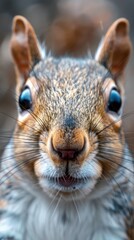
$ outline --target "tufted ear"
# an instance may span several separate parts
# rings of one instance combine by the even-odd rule
[[[96,55],[96,60],[100,62],[103,65],[111,72],[113,76],[117,77],[121,75],[122,75],[123,72],[126,65],[128,61],[131,50],[131,42],[129,36],[129,25],[128,21],[124,18],[120,18],[112,24],[105,36],[104,39],[101,44]]]
[[[16,16],[13,20],[12,36],[11,41],[11,51],[16,67],[17,74],[25,81],[27,79],[29,72],[36,62],[38,62],[41,58],[41,54],[38,42],[33,28],[31,25],[24,17],[20,16]]]

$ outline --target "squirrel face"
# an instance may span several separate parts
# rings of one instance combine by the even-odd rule
[[[14,19],[13,28],[13,34],[11,42],[11,48],[16,67],[17,76],[19,81],[17,88],[18,98],[18,109],[19,113],[18,120],[14,136],[14,146],[15,158],[20,167],[20,171],[25,172],[28,178],[32,177],[34,180],[38,181],[42,189],[49,194],[56,195],[62,194],[66,196],[82,197],[92,191],[101,179],[109,179],[117,170],[122,161],[124,141],[123,134],[121,128],[121,120],[123,96],[123,86],[118,78],[121,78],[131,50],[131,45],[128,34],[128,22],[124,19],[117,20],[111,27],[106,35],[102,44],[96,56],[96,60],[92,60],[87,58],[83,59],[63,58],[56,59],[50,56],[43,57],[33,29],[29,22],[23,17],[18,16]],[[16,135],[19,143],[15,141]]]

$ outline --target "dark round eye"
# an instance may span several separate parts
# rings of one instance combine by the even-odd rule
[[[118,113],[121,107],[122,103],[121,97],[120,94],[116,88],[113,88],[110,93],[108,103],[108,110],[113,112]]]
[[[32,99],[30,90],[27,86],[21,93],[19,97],[19,105],[22,111],[28,110],[31,109],[32,103]]]

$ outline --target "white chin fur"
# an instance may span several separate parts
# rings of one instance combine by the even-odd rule
[[[72,196],[75,199],[81,199],[90,194],[94,188],[97,182],[97,180],[93,179],[87,180],[87,182],[85,183],[80,183],[69,187],[65,187],[61,186],[58,184],[53,184],[48,180],[50,179],[41,179],[43,178],[39,179],[39,183],[44,192],[48,194],[49,196],[53,198],[54,196],[55,198],[59,197],[59,195],[65,200],[72,200]]]
[[[65,175],[65,167],[66,166],[62,165],[58,168],[56,167],[52,161],[48,158],[47,154],[43,153],[42,155],[43,159],[38,160],[35,164],[35,173],[38,177],[39,183],[44,192],[53,197],[57,195],[58,196],[59,194],[64,196],[65,194],[67,199],[72,199],[72,195],[75,199],[82,198],[83,198],[87,195],[90,194],[95,187],[96,184],[101,176],[102,169],[100,165],[97,161],[94,160],[94,156],[92,154],[92,159],[86,159],[85,163],[80,167],[78,167],[78,165],[74,163],[70,163],[69,175],[73,177],[78,179],[78,182],[75,183],[68,187],[65,187],[60,184],[56,181],[52,180],[53,178],[57,179],[55,178],[61,177]],[[79,179],[83,179],[80,182]]]

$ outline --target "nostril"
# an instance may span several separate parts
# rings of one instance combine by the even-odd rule
[[[67,160],[72,160],[76,158],[78,154],[79,151],[71,149],[72,150],[66,150],[58,149],[57,152],[60,157],[61,158]]]
[[[53,158],[55,154],[56,159],[57,158],[62,159],[67,161],[70,160],[72,161],[78,159],[79,155],[80,156],[82,157],[85,151],[87,145],[86,144],[86,138],[83,133],[82,134],[80,130],[78,131],[77,129],[71,139],[70,134],[68,139],[67,137],[68,137],[67,133],[65,136],[64,132],[58,131],[55,132],[51,138],[51,147]]]

